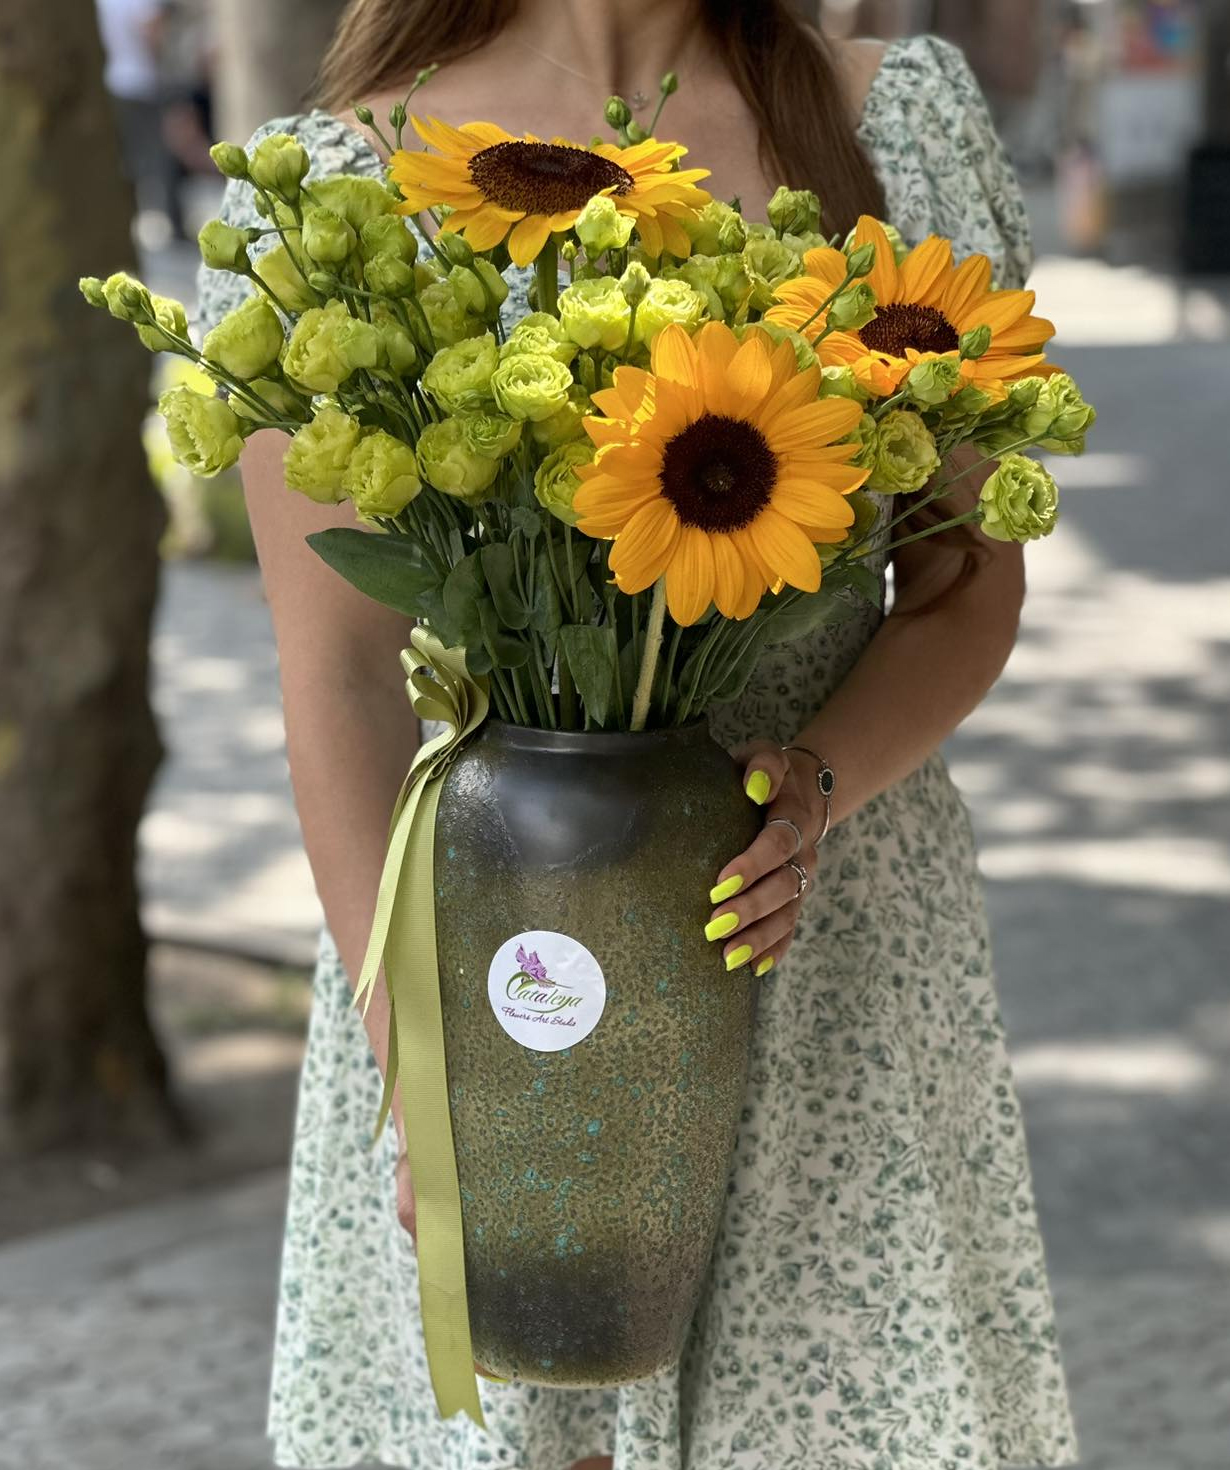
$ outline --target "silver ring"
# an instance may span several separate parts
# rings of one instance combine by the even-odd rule
[[[801,830],[792,820],[781,817],[771,819],[765,823],[765,827],[773,825],[785,825],[795,834],[796,844],[791,857],[796,856],[803,844],[803,836]]]
[[[800,900],[808,888],[810,880],[805,868],[798,862],[792,858],[786,862],[785,866],[791,868],[795,873],[798,879],[798,887],[793,899],[795,901]]]

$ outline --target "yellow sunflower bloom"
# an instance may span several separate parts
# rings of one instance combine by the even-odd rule
[[[853,431],[861,416],[861,405],[843,397],[818,400],[819,367],[799,371],[792,344],[775,345],[767,332],[752,330],[740,341],[726,324],[710,321],[693,338],[679,325],[667,326],[653,342],[649,372],[626,365],[615,370],[613,387],[593,395],[599,412],[584,423],[598,450],[594,463],[577,470],[582,482],[572,505],[583,533],[614,540],[609,565],[621,591],[638,593],[665,576],[667,605],[676,624],[691,625],[714,603],[723,616],[740,619],[752,614],[765,591],[787,584],[811,593],[821,585],[821,563],[815,544],[842,542],[855,517],[846,496],[865,482],[868,472],[850,464],[860,444],[835,442]]]
[[[680,145],[649,139],[625,149],[605,142],[591,149],[558,137],[547,142],[528,134],[518,139],[492,123],[474,122],[455,128],[435,118],[412,119],[416,131],[436,152],[395,151],[391,159],[391,173],[405,199],[397,210],[408,215],[444,204],[453,208],[448,228],[464,235],[475,251],[487,250],[505,241],[514,264],[525,267],[537,257],[551,232],[570,228],[594,195],[610,196],[619,213],[633,219],[645,251],[656,258],[664,249],[681,258],[691,254],[691,241],[682,223],[710,202],[710,195],[696,185],[710,171],[672,167],[688,151]]]
[[[1049,320],[1031,315],[1035,300],[1033,291],[992,289],[990,259],[977,253],[955,266],[950,242],[938,236],[927,237],[898,264],[880,221],[865,215],[859,219],[852,245],[873,244],[876,263],[866,279],[878,298],[875,318],[856,332],[831,332],[816,348],[824,364],[849,366],[864,389],[883,396],[895,392],[917,362],[957,355],[961,335],[984,324],[991,332],[991,345],[983,357],[961,361],[962,379],[1001,399],[1005,382],[1047,371],[1043,347],[1056,330]],[[806,275],[781,285],[766,319],[791,328],[807,327],[809,337],[823,331],[825,315],[815,316],[822,302],[840,286],[848,268],[845,254],[826,246],[805,253]]]

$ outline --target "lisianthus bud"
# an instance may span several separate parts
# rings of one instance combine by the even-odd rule
[[[586,440],[575,440],[558,447],[542,461],[535,474],[534,481],[535,496],[541,505],[566,525],[576,526],[578,518],[573,509],[573,500],[581,482],[576,472],[578,466],[592,462],[595,450],[593,444]]]
[[[713,198],[694,215],[685,218],[681,221],[693,244],[693,252],[708,255],[716,255],[723,251],[742,250],[747,238],[747,230],[742,218],[729,204]]]
[[[365,262],[376,255],[389,254],[412,266],[418,257],[418,239],[400,215],[382,215],[366,220],[360,231],[360,251]]]
[[[767,218],[779,235],[785,233],[801,234],[818,230],[820,217],[820,203],[817,195],[809,189],[791,189],[783,185],[778,187],[767,206]]]
[[[286,246],[279,243],[256,258],[253,267],[255,275],[267,285],[287,311],[300,314],[318,304],[318,295],[312,289]]]
[[[451,265],[468,266],[474,258],[474,250],[462,236],[450,231],[440,231],[435,238],[436,249]]]
[[[566,336],[583,349],[599,346],[606,350],[614,350],[623,346],[627,338],[631,310],[617,279],[606,276],[578,281],[560,293],[558,305],[561,325]]]
[[[224,317],[204,338],[202,352],[205,358],[218,365],[231,375],[245,380],[263,376],[278,358],[284,343],[283,327],[277,313],[262,296],[253,295]]]
[[[207,267],[247,275],[252,267],[247,250],[254,232],[228,225],[220,219],[213,219],[204,224],[198,234],[198,244],[203,262]]]
[[[908,395],[915,404],[923,408],[936,406],[946,402],[959,388],[962,380],[959,360],[950,356],[926,359],[917,363],[907,376],[906,387]]]
[[[570,369],[548,354],[524,353],[508,358],[496,368],[491,377],[491,390],[497,405],[506,415],[519,420],[542,420],[557,412],[567,404],[573,381]]]
[[[251,156],[248,173],[253,182],[261,188],[292,201],[298,198],[301,184],[310,167],[310,158],[303,146],[288,134],[274,133],[263,139],[256,147]]]
[[[416,286],[413,265],[391,254],[381,253],[370,257],[364,267],[364,284],[366,289],[377,294],[397,299],[415,295]]]
[[[619,278],[619,288],[625,300],[631,305],[637,305],[644,299],[653,283],[653,279],[643,264],[638,261],[632,261],[627,266]]]
[[[1083,451],[1085,434],[1096,420],[1096,410],[1085,401],[1077,385],[1068,373],[1056,373],[1045,380],[1031,418],[1045,408],[1051,414],[1045,437],[1040,441],[1041,447],[1052,452],[1076,454]]]
[[[634,120],[627,124],[625,129],[626,135],[630,142],[635,144],[646,140],[648,136],[644,128]]]
[[[895,261],[899,265],[909,252],[910,248],[896,226],[886,221],[879,221],[893,249]],[[851,228],[842,246],[843,251],[850,255],[854,249],[855,237],[855,230]]]
[[[352,317],[342,302],[333,299],[323,307],[313,308],[302,315],[291,334],[283,362],[283,371],[292,380],[313,392],[331,393],[356,370],[376,368],[379,357],[379,339],[375,328],[369,323]]]
[[[859,280],[842,291],[832,302],[828,311],[828,320],[837,331],[856,332],[875,318],[877,301],[874,290],[865,280]]]
[[[684,280],[659,278],[652,281],[637,310],[634,329],[635,340],[648,346],[664,327],[674,324],[682,325],[690,334],[706,316],[706,299]]]
[[[982,325],[964,332],[959,339],[959,354],[962,359],[976,360],[984,356],[991,344],[992,334],[990,326]]]
[[[414,449],[382,429],[360,437],[343,470],[342,487],[361,516],[396,516],[422,489]]]
[[[225,177],[242,180],[247,179],[249,166],[247,154],[243,148],[233,143],[221,141],[211,146],[209,150],[210,156],[219,172]]]
[[[107,301],[102,280],[95,276],[79,277],[79,289],[82,295],[91,306],[107,310]]]
[[[344,263],[357,245],[356,232],[341,215],[329,208],[312,208],[305,213],[301,239],[304,253],[319,265],[338,266]]]
[[[871,452],[871,473],[867,487],[882,494],[911,493],[920,489],[939,468],[940,459],[934,438],[919,415],[911,410],[890,410],[876,425],[874,443]]]
[[[610,249],[620,249],[627,245],[633,226],[633,219],[620,213],[609,195],[594,195],[577,218],[574,229],[589,259],[594,260]]]
[[[378,338],[378,357],[377,372],[390,373],[403,381],[417,378],[420,365],[420,355],[415,343],[398,316],[387,303],[379,301],[373,304],[371,321]]]
[[[340,283],[339,278],[334,272],[325,270],[309,270],[307,279],[310,286],[317,292],[332,296]]]
[[[158,295],[152,295],[151,302],[156,324],[138,324],[136,328],[138,337],[149,350],[154,352],[165,351],[187,354],[184,347],[169,334],[181,339],[188,339],[188,326],[185,308],[178,300]]]
[[[312,184],[313,202],[320,207],[330,209],[343,218],[358,235],[364,227],[370,220],[393,214],[396,203],[380,179],[368,176],[341,174],[318,180]]]
[[[524,353],[545,353],[566,365],[572,362],[578,350],[576,344],[566,338],[560,323],[556,318],[548,313],[531,313],[519,321],[500,348],[500,360]]]
[[[451,413],[482,408],[491,402],[491,378],[499,362],[499,354],[494,335],[487,333],[480,337],[468,339],[438,351],[423,372],[422,385],[445,411]]]
[[[348,462],[360,439],[361,427],[356,419],[333,405],[325,405],[317,409],[311,421],[294,434],[283,457],[283,478],[288,488],[297,491],[322,504],[338,503],[344,499],[343,477]]]
[[[466,412],[456,416],[463,427],[465,443],[475,453],[490,459],[500,459],[512,451],[520,441],[523,427],[522,423],[502,415],[485,412]]]
[[[403,129],[407,120],[407,113],[404,104],[399,101],[390,106],[389,119],[390,124],[394,130]]]
[[[616,96],[610,96],[605,104],[604,113],[605,119],[609,126],[617,130],[625,128],[632,118],[632,111],[622,97]]]
[[[508,295],[508,285],[501,274],[490,261],[477,256],[469,266],[451,266],[447,279],[464,310],[491,323],[498,318],[500,307]]]
[[[668,71],[663,77],[660,84],[660,92],[663,97],[668,97],[674,94],[677,90],[679,85],[677,74],[672,71]]]
[[[849,272],[853,278],[862,278],[869,274],[875,265],[876,247],[869,242],[855,248],[850,252],[847,258]]]
[[[102,283],[101,292],[112,317],[132,323],[144,322],[153,316],[153,306],[150,292],[144,284],[125,272],[115,272]]]
[[[858,382],[851,368],[839,365],[823,366],[819,391],[819,397],[843,397],[858,401],[865,401],[867,395]]]
[[[1007,454],[983,486],[980,495],[980,505],[983,513],[982,530],[989,536],[999,541],[1025,542],[1050,534],[1056,521],[1058,492],[1054,479],[1039,463],[1021,454]]]
[[[250,381],[249,388],[267,407],[268,412],[262,415],[241,396],[235,393],[229,401],[233,410],[241,419],[252,420],[261,418],[276,419],[288,419],[303,423],[309,418],[310,407],[300,395],[295,393],[288,385],[277,380],[263,378]]]
[[[742,260],[751,284],[750,305],[757,310],[764,311],[774,304],[774,291],[777,285],[800,274],[801,264],[799,256],[782,242],[770,235],[749,237],[742,253]]]
[[[544,419],[530,423],[531,436],[536,444],[550,451],[563,444],[584,436],[584,418],[593,409],[589,396],[583,387],[575,383],[569,390],[567,403],[555,413]]]
[[[158,411],[165,417],[169,444],[175,461],[200,477],[212,477],[235,464],[242,449],[242,427],[235,413],[223,400],[197,392],[180,384],[163,392],[158,401]]]
[[[420,436],[417,447],[417,462],[421,476],[438,490],[470,503],[480,501],[499,473],[499,460],[476,452],[468,445],[464,422],[455,416],[438,423],[427,425]]]

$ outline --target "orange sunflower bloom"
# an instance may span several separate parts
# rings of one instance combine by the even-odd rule
[[[981,358],[961,361],[962,380],[1001,399],[1005,382],[1049,371],[1043,348],[1056,330],[1049,320],[1031,315],[1036,295],[1030,290],[992,290],[990,259],[977,253],[955,266],[950,242],[938,236],[927,237],[898,264],[880,221],[862,215],[855,230],[854,245],[873,244],[876,263],[866,279],[878,298],[875,318],[856,332],[834,331],[816,347],[825,365],[849,365],[864,388],[881,396],[894,393],[917,362],[957,355],[961,335],[984,325],[991,330],[991,346]],[[796,329],[811,321],[806,330],[812,337],[824,329],[825,314],[815,316],[822,302],[841,286],[848,265],[843,252],[825,247],[808,251],[803,260],[807,275],[781,285],[766,319]]]
[[[726,618],[750,617],[766,590],[787,584],[811,593],[820,587],[821,563],[815,543],[840,543],[855,519],[847,496],[865,481],[868,472],[849,463],[861,446],[837,442],[852,431],[861,417],[861,406],[845,398],[818,399],[819,367],[799,371],[791,344],[775,345],[767,333],[752,329],[741,342],[724,323],[709,322],[693,338],[679,325],[668,326],[653,340],[650,371],[628,366],[616,368],[613,386],[594,395],[599,414],[585,419],[587,431],[599,448],[594,463],[577,470],[583,482],[573,501],[581,531],[614,541],[609,562],[618,587],[627,594],[641,591],[665,576],[668,611],[680,626],[695,623],[713,602]]]
[[[710,196],[696,185],[710,171],[672,167],[688,151],[680,145],[649,139],[625,149],[604,142],[591,149],[558,137],[547,142],[530,135],[516,138],[492,123],[474,122],[455,128],[435,118],[412,119],[416,132],[436,153],[396,150],[391,159],[391,174],[405,198],[398,212],[410,214],[441,205],[450,205],[449,228],[464,235],[475,251],[487,250],[505,241],[514,264],[525,267],[537,257],[551,232],[570,228],[593,195],[609,195],[620,213],[633,219],[645,251],[656,258],[664,249],[681,258],[690,254],[691,243],[682,223],[709,202]]]

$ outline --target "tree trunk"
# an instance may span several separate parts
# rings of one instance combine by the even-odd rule
[[[92,0],[5,0],[0,46],[0,526],[0,1153],[69,1143],[165,1136],[175,1118],[162,1057],[146,1011],[146,953],[134,873],[137,824],[161,752],[147,694],[148,650],[163,512],[145,464],[139,429],[148,400],[148,357],[129,328],[84,304],[75,285],[81,274],[105,274],[131,261],[132,192],[123,179]]]
[[[317,70],[345,5],[342,0],[227,0],[215,0],[217,40],[218,135],[242,144],[256,127],[270,118],[304,110]]]

